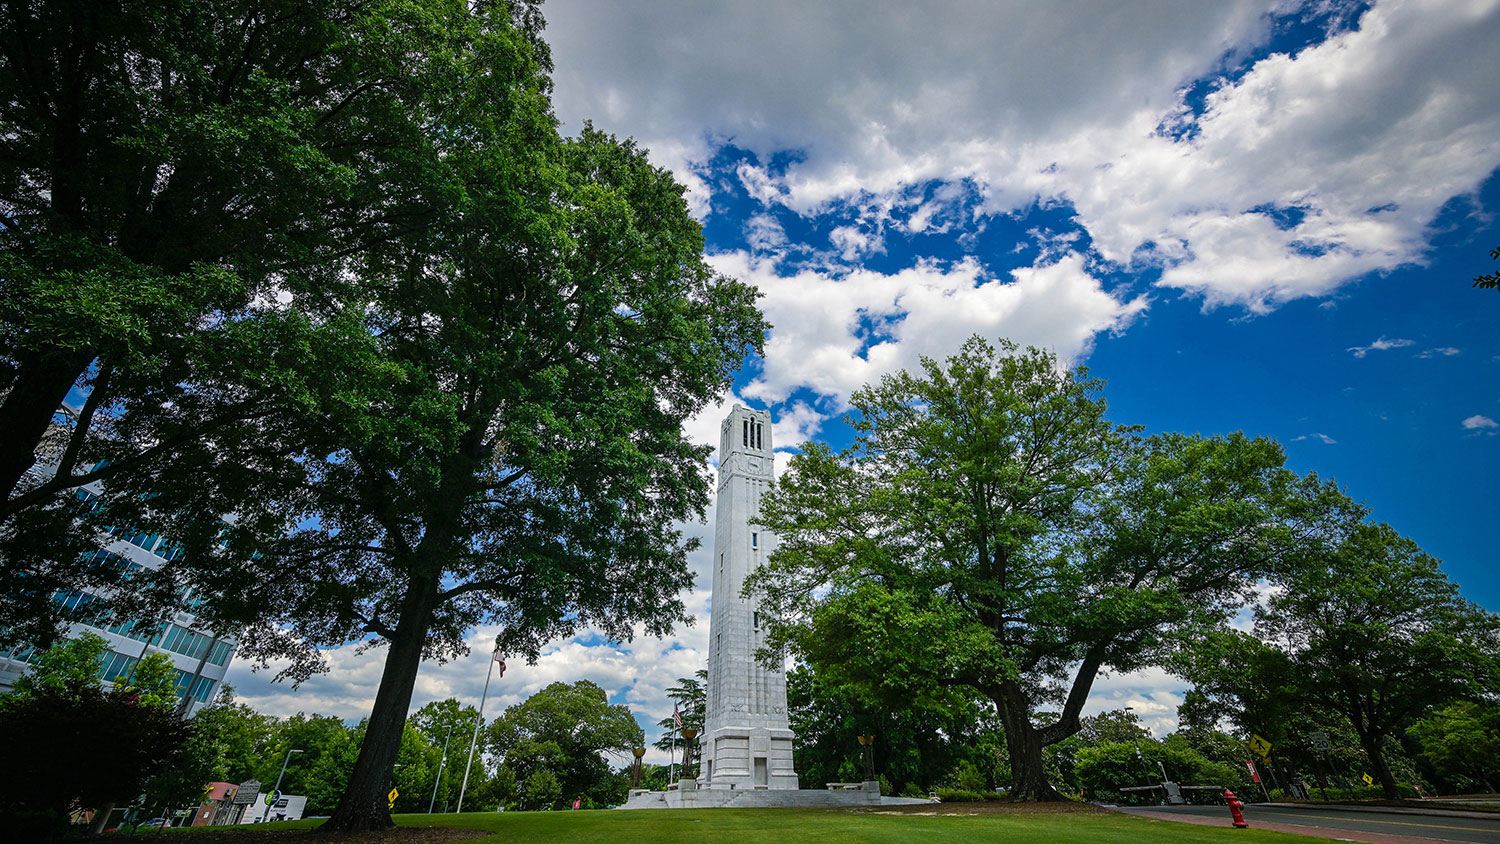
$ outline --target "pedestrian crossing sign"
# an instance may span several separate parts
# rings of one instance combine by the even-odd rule
[[[394,786],[388,794],[389,802],[389,808],[394,808],[395,801],[399,795],[399,792]]]

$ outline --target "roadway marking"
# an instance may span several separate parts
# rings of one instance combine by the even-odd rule
[[[1444,825],[1431,823],[1420,823],[1374,820],[1351,820],[1347,817],[1329,816],[1322,816],[1287,813],[1283,816],[1337,820],[1342,820],[1346,822],[1413,826],[1423,828],[1446,829],[1466,831],[1496,832],[1495,828],[1476,828]]]

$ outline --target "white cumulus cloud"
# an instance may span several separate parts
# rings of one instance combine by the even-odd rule
[[[1473,191],[1500,162],[1500,65],[1480,60],[1500,36],[1500,3],[1495,0],[1379,0],[1345,30],[1293,54],[1274,53],[1216,83],[1271,35],[1273,15],[1330,8],[1314,2],[1102,3],[957,2],[929,6],[864,0],[810,4],[779,1],[739,5],[549,3],[559,114],[572,126],[585,117],[642,140],[679,173],[691,171],[725,140],[762,158],[793,150],[796,159],[781,171],[745,165],[738,174],[753,196],[812,216],[835,202],[870,196],[896,197],[926,181],[975,184],[988,214],[1010,213],[1042,201],[1071,204],[1100,254],[1122,265],[1161,265],[1160,285],[1193,291],[1211,305],[1234,303],[1259,312],[1298,297],[1327,295],[1364,274],[1422,261],[1430,222],[1444,202]],[[906,227],[925,231],[936,208],[917,205]],[[841,234],[840,252],[859,252],[861,231]],[[1207,82],[1207,96],[1191,104],[1184,93]]]

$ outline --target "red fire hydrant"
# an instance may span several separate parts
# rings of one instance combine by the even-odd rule
[[[1226,789],[1223,796],[1231,812],[1234,828],[1248,828],[1249,826],[1244,817],[1241,810],[1243,804],[1236,797],[1232,791]]]

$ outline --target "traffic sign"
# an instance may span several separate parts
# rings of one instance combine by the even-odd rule
[[[240,784],[237,789],[232,802],[236,805],[250,805],[254,803],[260,792],[261,783],[257,780],[252,779]]]
[[[1268,757],[1269,752],[1272,746],[1271,742],[1257,734],[1253,734],[1248,744],[1253,751],[1264,759]]]
[[[1366,773],[1362,775],[1362,779],[1367,786],[1373,786],[1375,780],[1370,774]]]
[[[394,808],[395,802],[399,795],[399,792],[397,788],[393,787],[388,795],[389,801],[389,808]]]
[[[1326,732],[1320,731],[1308,733],[1307,738],[1310,746],[1314,749],[1321,753],[1328,753],[1331,749],[1331,742]]]
[[[281,792],[278,790],[273,790],[273,792],[263,795],[263,799],[268,806],[274,806],[281,797]]]

